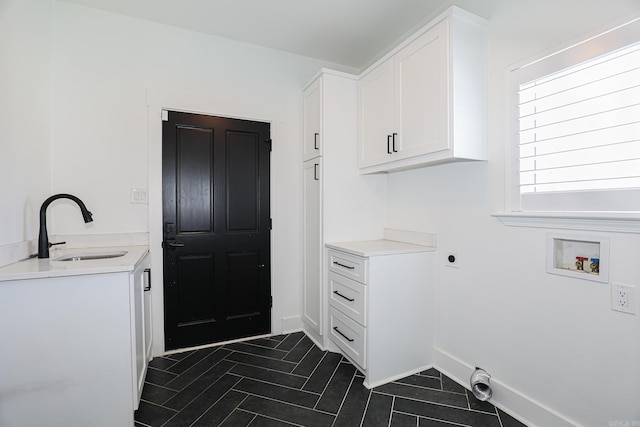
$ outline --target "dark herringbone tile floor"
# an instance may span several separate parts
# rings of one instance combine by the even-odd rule
[[[523,425],[492,405],[475,399],[465,388],[433,369],[369,390],[362,385],[363,375],[341,355],[319,350],[302,332],[170,355],[154,359],[150,365],[140,407],[136,414],[136,427],[217,426],[335,426],[447,427],[458,426],[489,427],[522,427]]]

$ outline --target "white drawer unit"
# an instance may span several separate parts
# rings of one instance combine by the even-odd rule
[[[329,296],[330,304],[362,325],[366,327],[366,286],[362,284],[330,271],[328,276],[329,282]]]
[[[347,277],[353,280],[366,284],[367,282],[367,259],[342,252],[330,251],[329,254],[329,270]]]
[[[366,369],[366,360],[365,356],[366,346],[366,337],[365,328],[350,318],[334,308],[333,306],[330,306],[329,311],[330,326],[329,331],[331,339],[342,351],[345,355],[362,369]]]
[[[329,244],[328,289],[329,294],[328,327],[329,338],[334,347],[359,368],[365,375],[364,386],[371,388],[419,372],[430,367],[432,363],[431,352],[433,347],[434,289],[433,279],[434,261],[433,248],[415,245],[407,245],[402,250],[394,251],[399,244],[395,241],[393,250],[361,252],[363,256],[355,255],[360,252],[353,250],[354,245],[344,243],[344,250],[337,250],[342,244]],[[372,241],[373,246],[380,248],[380,241]],[[416,340],[416,333],[419,329],[421,338]],[[358,242],[357,247],[363,247],[362,242]]]

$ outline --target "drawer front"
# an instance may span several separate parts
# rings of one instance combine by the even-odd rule
[[[358,282],[366,284],[368,280],[367,267],[367,259],[342,252],[330,250],[328,253],[329,257],[329,270],[342,275]]]
[[[367,286],[333,272],[329,272],[328,278],[329,282],[329,299],[332,306],[360,324],[366,327],[366,294]]]
[[[365,355],[366,343],[366,329],[331,306],[329,310],[330,326],[329,331],[331,341],[338,347],[355,363],[364,370],[366,367],[366,359]]]

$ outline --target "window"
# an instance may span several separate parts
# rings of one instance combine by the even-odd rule
[[[512,205],[513,211],[624,212],[640,212],[640,18],[629,23],[512,70],[511,79],[513,146],[512,168],[513,172]]]

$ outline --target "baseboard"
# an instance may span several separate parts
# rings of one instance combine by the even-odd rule
[[[495,377],[491,377],[491,386],[493,393],[490,402],[501,410],[530,427],[575,427],[579,425],[569,420],[563,416],[505,384]],[[460,360],[440,349],[434,347],[434,367],[441,372],[467,389],[470,389],[469,380],[475,367]]]
[[[298,331],[302,330],[302,321],[300,316],[293,316],[289,317],[283,317],[281,320],[281,334],[287,334]]]
[[[409,371],[378,381],[370,383],[366,380],[362,383],[367,389],[371,389],[375,387],[395,381],[427,370],[433,367],[433,365],[426,365],[421,368]]]
[[[323,351],[327,350],[326,346],[324,345],[324,341],[321,336],[314,331],[304,322],[302,322],[302,330],[305,334],[317,347]]]
[[[224,341],[212,343],[189,347],[182,348],[170,350],[165,350],[161,356],[165,356],[173,354],[177,354],[189,351],[199,350],[214,347],[218,347],[223,346],[229,344],[242,342],[262,338],[267,338],[273,335],[271,334],[264,334],[262,335],[252,336]]]

